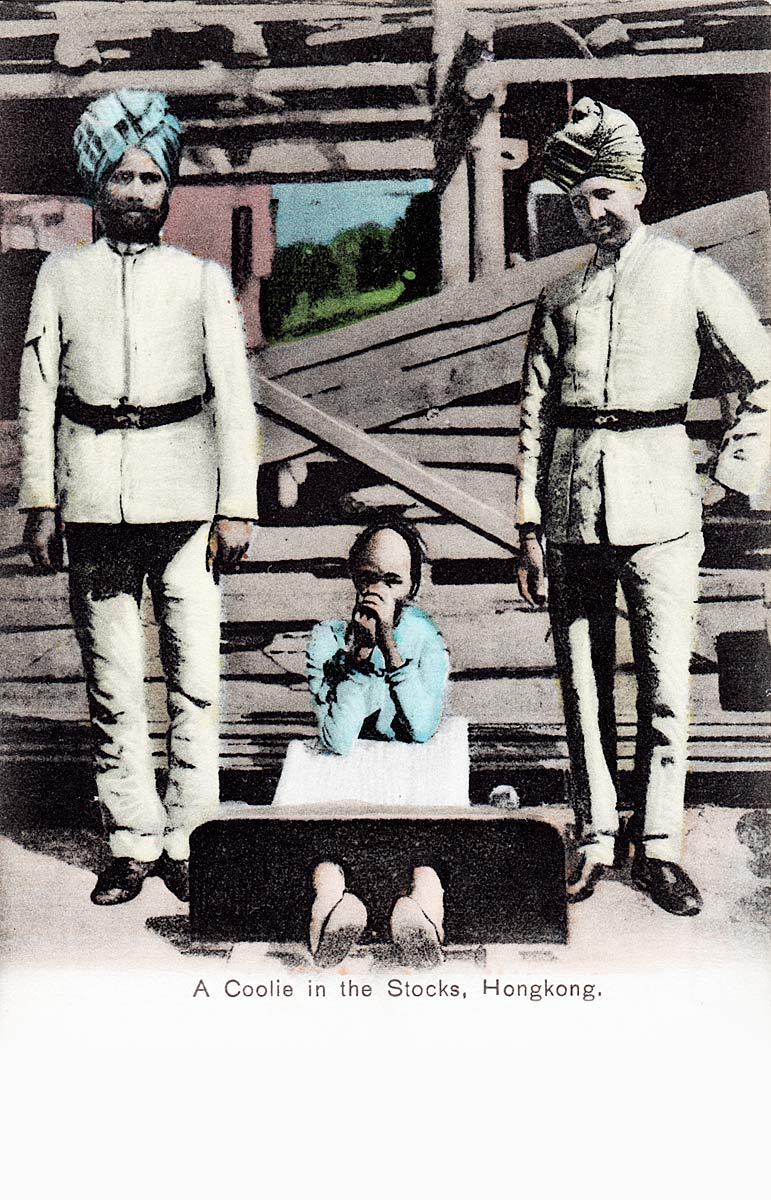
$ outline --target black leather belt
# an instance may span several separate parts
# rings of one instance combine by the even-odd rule
[[[684,424],[687,410],[686,404],[675,408],[647,412],[615,409],[596,409],[585,407],[562,405],[557,408],[556,423],[558,427],[577,429],[607,429],[613,431],[628,431]]]
[[[88,426],[98,433],[110,430],[143,429],[158,427],[187,419],[200,413],[203,407],[203,397],[199,395],[184,401],[147,407],[128,404],[110,405],[94,405],[85,403],[72,393],[61,389],[57,397],[57,411],[71,421]]]

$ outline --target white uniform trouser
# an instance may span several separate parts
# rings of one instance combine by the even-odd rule
[[[70,565],[70,598],[75,627],[82,652],[95,745],[97,791],[113,856],[154,862],[164,849],[172,859],[188,858],[190,831],[216,814],[218,803],[219,705],[219,592],[211,573],[205,567],[209,524],[175,522],[164,525],[68,525],[67,536]],[[145,688],[145,648],[140,616],[142,585],[147,579],[159,628],[161,658],[166,678],[169,719],[168,748],[168,783],[163,802],[157,792],[149,735]]]
[[[694,642],[699,563],[704,546],[701,534],[692,532],[670,541],[640,546],[553,544],[548,547],[549,605],[564,706],[579,837],[589,861],[612,864],[618,826],[615,716],[613,690],[617,583],[626,597],[637,680],[636,819],[648,857],[678,863],[681,857],[690,685],[690,660]]]

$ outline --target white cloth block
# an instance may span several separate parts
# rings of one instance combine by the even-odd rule
[[[272,807],[323,805],[336,809],[391,806],[428,808],[469,805],[469,771],[468,726],[464,718],[452,717],[443,720],[434,736],[427,742],[419,744],[381,741],[358,740],[347,756],[335,755],[320,749],[318,743],[296,740],[290,742]]]

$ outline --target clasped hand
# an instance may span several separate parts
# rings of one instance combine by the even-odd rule
[[[395,616],[395,601],[386,588],[380,585],[373,585],[357,596],[348,631],[349,650],[360,660],[368,659],[373,648],[378,644],[383,651],[389,645],[392,639]]]

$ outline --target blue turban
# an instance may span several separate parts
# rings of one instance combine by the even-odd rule
[[[86,186],[89,195],[94,196],[128,148],[138,147],[151,156],[163,174],[169,187],[173,186],[179,168],[181,127],[175,116],[169,111],[164,94],[138,89],[122,89],[97,98],[84,112],[74,134],[74,146],[77,158],[77,169]]]

